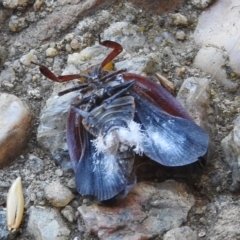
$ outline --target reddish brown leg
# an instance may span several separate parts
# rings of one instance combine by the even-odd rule
[[[57,76],[51,71],[46,67],[43,65],[33,62],[32,63],[39,66],[39,69],[42,74],[46,77],[53,81],[58,82],[65,82],[69,81],[83,77],[85,77],[84,75],[76,74],[71,75]]]
[[[107,40],[102,42],[101,41],[100,35],[98,36],[99,40],[99,44],[106,47],[110,48],[114,49],[113,50],[103,61],[101,65],[102,69],[103,68],[111,61],[122,52],[123,48],[122,47],[119,43]]]

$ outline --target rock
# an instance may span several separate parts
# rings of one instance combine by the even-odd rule
[[[45,196],[46,198],[53,206],[58,207],[63,207],[67,205],[74,197],[74,196],[70,190],[68,188],[61,184],[57,182],[52,182],[47,185],[44,190],[45,190]]]
[[[179,26],[185,26],[189,23],[188,22],[187,18],[183,15],[179,13],[175,13],[177,14],[172,14],[173,22],[174,25]]]
[[[7,51],[5,47],[4,46],[0,46],[0,63],[3,64],[4,63],[6,58],[7,58]]]
[[[173,34],[167,31],[163,31],[160,36],[161,37],[163,37],[167,43],[169,43],[173,45],[176,45],[178,43],[176,39]],[[156,44],[156,41],[155,42]]]
[[[74,40],[73,38],[70,44],[70,45],[73,50],[77,50],[80,49],[80,45],[77,39],[75,37]]]
[[[76,187],[75,180],[75,176],[74,178],[70,178],[67,183],[67,186],[72,189],[75,189]]]
[[[194,6],[198,8],[203,9],[207,7],[212,3],[215,1],[213,0],[191,0],[191,2]]]
[[[93,45],[93,46],[83,49],[80,53],[76,53],[70,54],[68,56],[68,61],[67,59],[68,64],[72,64],[76,66],[84,64],[86,64],[89,66],[94,65],[92,62],[94,59],[95,63],[95,65],[100,63],[103,59],[104,58],[103,53],[103,47],[99,45]]]
[[[72,223],[75,219],[75,213],[74,209],[70,206],[69,205],[65,207],[61,212],[62,214],[68,221]]]
[[[145,37],[139,27],[136,25],[131,24],[127,22],[115,22],[117,23],[113,23],[104,31],[102,39],[107,40],[115,41],[121,44],[126,51],[135,51],[136,49],[143,48],[146,40]]]
[[[181,227],[169,230],[165,235],[164,234],[163,240],[176,240],[180,239],[189,240],[197,240],[198,238],[196,231],[193,231],[190,227],[186,226],[182,227]]]
[[[232,172],[232,181],[231,190],[234,191],[240,191],[240,171],[239,166],[240,150],[239,145],[240,147],[240,115],[234,122],[234,126],[233,130],[229,133],[229,135],[224,138],[221,143],[221,145],[225,158],[224,156],[224,161],[228,164]]]
[[[33,173],[39,173],[43,172],[44,168],[44,164],[43,160],[32,154],[29,155],[29,160],[27,161],[28,167],[29,170]]]
[[[48,208],[36,207],[32,206],[29,210],[29,218],[27,227],[27,231],[31,234],[33,235],[35,240],[68,240],[69,238],[70,231],[67,226],[62,219],[60,215],[57,210]]]
[[[21,46],[32,47],[41,45],[42,42],[58,36],[60,32],[69,31],[69,28],[73,26],[80,17],[84,17],[88,14],[90,9],[96,6],[99,0],[88,0],[84,1],[80,0],[76,0],[73,5],[68,1],[60,1],[56,2],[59,6],[56,11],[51,12],[53,13],[42,14],[44,18],[38,21],[38,27],[36,28],[35,24],[30,25],[30,26],[26,32],[25,31],[18,35],[16,39],[14,44],[17,46]],[[65,18],[62,16],[69,16]]]
[[[132,58],[131,60],[126,60],[119,62],[118,61],[115,65],[117,69],[121,69],[126,68],[128,72],[139,74],[143,76],[147,76],[147,74],[154,74],[154,68],[155,60],[148,56],[143,56],[141,57]]]
[[[45,1],[46,0],[36,0],[33,6],[35,11],[39,11],[43,5]]]
[[[210,105],[211,101],[210,100],[210,80],[206,78],[198,78],[192,77],[187,79],[186,79],[182,85],[178,93],[177,100],[183,105],[193,118],[197,124],[201,126],[205,129],[210,132],[211,127],[209,122],[208,121],[208,115],[213,112],[213,111]]]
[[[238,239],[238,238],[240,234],[240,227],[239,229],[240,221],[240,217],[239,219],[240,212],[240,208],[239,203],[233,204],[229,203],[217,214],[215,222],[214,220],[213,225],[209,230],[207,239],[211,240],[215,240],[222,239],[220,240]]]
[[[217,0],[208,10],[203,12],[200,16],[198,20],[198,24],[195,30],[194,34],[194,38],[197,44],[204,46],[209,46],[215,47],[221,49],[226,49],[227,53],[228,53],[230,62],[229,63],[231,67],[235,73],[240,74],[240,60],[239,56],[240,46],[238,39],[239,39],[240,25],[239,11],[236,7],[240,1],[236,0]],[[216,56],[216,62],[217,60],[218,56]],[[227,59],[227,57],[224,58]]]
[[[25,55],[24,55],[20,58],[20,62],[25,65],[28,66],[30,66],[32,63],[33,62],[37,63],[38,61],[37,57],[35,53],[35,50],[31,50],[30,52]]]
[[[10,237],[12,236],[11,235],[7,228],[6,214],[6,210],[5,212],[1,206],[0,208],[0,239],[3,240],[14,239]]]
[[[58,55],[58,52],[55,48],[51,47],[47,49],[46,52],[46,56],[49,57],[53,58],[54,57]]]
[[[175,37],[176,35],[176,39],[180,40],[184,40],[186,37],[186,35],[184,31],[180,30],[177,31]]]
[[[12,15],[11,19],[10,17],[9,25],[9,29],[13,32],[18,32],[27,27],[28,26],[25,18],[21,17],[20,19],[18,16]]]
[[[26,6],[29,1],[30,3],[30,0],[4,0],[3,2],[3,6],[7,8],[15,9],[16,8],[19,6]]]
[[[121,239],[149,239],[161,235],[166,231],[173,228],[177,228],[185,222],[187,218],[188,212],[194,204],[194,198],[187,193],[184,185],[173,181],[167,181],[163,183],[159,183],[141,182],[136,185],[125,199],[124,199],[116,206],[107,207],[95,204],[89,205],[81,205],[78,209],[85,223],[87,230],[92,232],[100,238],[105,240],[116,239],[121,235]]]
[[[201,68],[205,72],[213,75],[213,78],[215,78],[219,84],[225,87],[225,89],[235,89],[237,85],[237,83],[230,80],[227,76],[225,69],[221,68],[223,66],[225,57],[224,52],[220,49],[213,47],[208,47],[203,46],[199,51],[196,56],[194,60],[193,66],[199,68]]]
[[[15,96],[10,94],[2,93],[0,95],[0,117],[1,115],[0,122],[0,168],[14,160],[22,151],[25,145],[28,136],[30,125],[31,116],[28,107],[19,99]]]
[[[40,124],[38,128],[38,132],[37,137],[39,144],[49,150],[56,161],[63,167],[64,167],[65,171],[71,169],[71,164],[67,150],[68,150],[66,140],[66,124],[67,114],[70,108],[70,105],[73,100],[78,94],[78,92],[69,93],[60,97],[56,96],[58,92],[64,89],[73,87],[75,83],[71,82],[66,84],[56,83],[54,89],[52,96],[47,100],[46,104],[41,113],[40,118]]]
[[[15,72],[13,68],[9,66],[10,67],[7,67],[4,71],[3,69],[0,75],[0,85],[8,88],[13,88],[15,83]]]
[[[60,169],[56,169],[55,174],[60,177],[63,176],[63,171]]]

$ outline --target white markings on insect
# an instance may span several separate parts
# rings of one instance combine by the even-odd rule
[[[133,151],[138,154],[142,154],[143,150],[143,146],[144,138],[146,137],[145,133],[141,129],[141,125],[133,121],[131,121],[128,126],[128,128],[122,127],[120,127],[111,131],[105,136],[100,136],[93,140],[93,145],[94,145],[96,149],[96,153],[107,152],[112,155],[116,154],[116,151],[125,151],[133,147]]]

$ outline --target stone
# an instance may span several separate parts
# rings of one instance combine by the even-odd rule
[[[53,58],[54,57],[58,55],[58,52],[55,48],[51,47],[47,49],[46,52],[46,56],[49,57]]]
[[[48,149],[51,153],[54,158],[60,165],[66,169],[71,169],[71,163],[69,159],[68,153],[67,151],[68,149],[66,141],[66,127],[67,115],[70,108],[70,105],[73,100],[78,94],[78,92],[72,92],[67,94],[60,97],[57,96],[57,93],[64,89],[73,87],[75,82],[69,82],[71,83],[63,84],[59,83],[55,83],[53,92],[51,96],[47,101],[45,106],[42,111],[40,117],[40,123],[38,128],[37,139],[40,145]]]
[[[32,63],[33,62],[37,63],[38,61],[35,51],[36,50],[31,50],[30,52],[24,55],[20,58],[20,62],[26,66],[30,66]]]
[[[178,30],[175,35],[176,37],[176,39],[180,40],[184,40],[186,37],[186,35],[184,31],[180,30]]]
[[[185,80],[180,89],[177,96],[177,100],[181,103],[193,118],[195,122],[206,130],[208,130],[212,129],[210,124],[208,121],[208,115],[213,112],[210,105],[211,101],[210,100],[210,80],[206,78],[202,78],[190,77]]]
[[[2,209],[4,208],[0,207],[0,239],[3,240],[11,239],[11,234],[8,229],[7,227],[7,223],[6,219],[7,219],[6,215],[6,211]]]
[[[33,6],[35,11],[39,11],[43,5],[45,1],[46,0],[36,0]]]
[[[212,3],[215,1],[213,0],[191,0],[191,2],[194,6],[198,8],[203,9],[207,7]]]
[[[36,207],[32,206],[29,210],[29,217],[28,221],[27,230],[30,234],[32,234],[35,240],[67,240],[69,239],[70,231],[67,226],[62,219],[60,214],[59,214],[57,210],[48,208],[41,207]]]
[[[13,88],[15,83],[16,75],[15,77],[15,72],[13,68],[9,66],[10,67],[7,67],[4,71],[3,69],[0,75],[0,85],[8,88]]]
[[[172,14],[173,22],[174,25],[179,26],[185,26],[189,23],[188,22],[187,18],[183,15],[179,13],[175,13],[177,14]]]
[[[107,40],[115,41],[121,44],[126,51],[135,51],[135,49],[143,48],[145,43],[146,39],[143,33],[137,25],[131,24],[127,22],[115,22],[110,25],[103,33],[103,35],[102,39]]]
[[[44,164],[43,160],[32,154],[29,155],[29,160],[27,161],[28,167],[29,170],[33,173],[39,174],[39,173],[43,172],[44,168]]]
[[[182,227],[176,228],[170,230],[164,235],[163,240],[176,240],[180,239],[189,240],[196,240],[198,239],[197,232],[192,230],[190,227],[186,226]]]
[[[226,206],[221,209],[216,217],[216,219],[213,223],[213,224],[208,231],[208,235],[207,239],[211,240],[215,240],[222,239],[220,240],[238,239],[240,234],[240,227],[239,229],[240,219],[239,217],[240,213],[240,209],[239,202],[238,202],[234,204],[228,203]]]
[[[83,17],[87,15],[90,9],[96,6],[99,0],[88,0],[84,1],[80,0],[76,0],[72,5],[70,1],[57,1],[57,4],[61,6],[57,10],[50,13],[42,13],[44,18],[38,21],[38,28],[33,24],[27,29],[30,31],[23,32],[16,37],[15,42],[16,46],[21,46],[32,47],[41,45],[44,41],[58,36],[60,32],[68,31],[72,27],[75,22],[79,20],[79,17]],[[69,16],[65,18],[62,16]]]
[[[2,93],[0,95],[0,117],[1,115],[0,122],[0,169],[4,166],[17,158],[21,153],[26,143],[30,127],[31,115],[28,106],[15,96],[10,94]]]
[[[77,39],[75,37],[74,40],[73,38],[70,44],[70,45],[73,50],[77,50],[80,49],[80,45]]]
[[[15,9],[16,8],[19,6],[23,6],[29,4],[27,3],[31,1],[29,0],[3,0],[3,6],[7,8]]]
[[[10,19],[9,23],[9,27],[10,31],[14,32],[18,32],[27,27],[28,25],[25,18],[24,17],[20,17],[13,15],[12,16]]]
[[[0,63],[3,64],[4,63],[6,58],[7,58],[7,53],[8,55],[6,48],[4,46],[0,46]]]
[[[130,60],[126,60],[118,62],[115,65],[117,69],[121,69],[126,68],[128,72],[139,74],[143,76],[147,76],[147,74],[154,74],[154,68],[155,60],[148,56],[144,56],[140,57],[133,58]]]
[[[64,217],[70,222],[72,222],[70,223],[74,222],[75,218],[75,212],[73,208],[71,206],[67,205],[61,212]]]
[[[222,140],[221,145],[224,155],[224,160],[229,166],[232,172],[232,181],[231,190],[234,191],[240,191],[240,171],[239,167],[240,151],[240,147],[239,149],[240,143],[240,116],[235,119],[234,124],[233,130]]]
[[[198,24],[194,32],[194,38],[197,44],[204,46],[210,46],[226,50],[229,56],[229,63],[231,67],[235,73],[240,74],[240,58],[239,60],[240,43],[239,39],[240,25],[239,12],[237,7],[239,3],[239,0],[218,0],[206,11],[202,12],[198,20]],[[218,55],[215,61],[217,61]],[[227,57],[224,58],[227,59]]]
[[[70,190],[68,188],[61,184],[57,182],[51,182],[44,188],[46,200],[47,199],[53,206],[58,207],[63,207],[67,205],[74,197],[74,196]]]
[[[225,87],[225,89],[235,89],[237,85],[237,83],[230,80],[227,76],[225,69],[222,68],[224,64],[224,60],[226,57],[223,51],[223,50],[210,46],[203,46],[198,52],[194,60],[193,65],[194,67],[201,68],[205,72],[211,74],[212,74],[212,78],[216,79],[217,82],[221,85]]]
[[[185,185],[174,181],[166,181],[162,183],[139,182],[126,197],[116,206],[111,206],[111,207],[94,204],[88,205],[81,205],[78,209],[85,223],[87,230],[92,232],[100,238],[105,240],[116,239],[121,235],[121,239],[149,239],[161,235],[166,231],[173,228],[176,228],[183,224],[187,219],[188,212],[194,204],[194,198],[186,192]]]

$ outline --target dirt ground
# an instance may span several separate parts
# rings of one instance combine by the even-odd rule
[[[164,12],[162,7],[155,7],[159,1],[154,1],[156,5],[144,5],[144,1],[132,1],[134,10],[132,23],[138,26],[146,38],[146,46],[155,46],[153,43],[160,32],[168,32],[168,42],[163,46],[159,45],[159,49],[155,48],[151,51],[162,51],[163,47],[169,45],[173,53],[187,70],[183,74],[179,74],[173,60],[168,56],[163,54],[162,62],[155,69],[175,84],[177,92],[185,78],[193,76],[206,77],[211,77],[212,96],[211,105],[214,113],[209,116],[209,121],[212,127],[210,134],[212,141],[211,153],[205,167],[196,175],[185,176],[185,172],[192,172],[198,166],[170,171],[163,169],[164,176],[157,181],[172,178],[178,181],[185,182],[189,188],[190,193],[194,195],[196,202],[189,215],[186,225],[197,231],[199,237],[207,240],[212,223],[216,220],[217,204],[238,201],[240,195],[230,192],[231,178],[231,171],[224,161],[220,143],[223,138],[232,130],[234,120],[238,114],[236,109],[223,112],[226,106],[222,104],[227,100],[233,102],[237,93],[226,90],[217,84],[213,78],[199,69],[192,68],[192,63],[199,48],[194,42],[191,36],[196,26],[198,17],[203,10],[195,8],[190,1],[184,1],[178,6],[177,1],[173,1],[171,11],[168,3],[166,8],[169,12]],[[35,205],[50,206],[44,197],[44,187],[49,181],[59,180],[65,185],[74,175],[71,170],[61,172],[61,168],[54,160],[49,151],[40,146],[37,140],[37,131],[39,124],[40,113],[51,93],[53,88],[53,83],[41,76],[35,66],[25,66],[21,64],[15,68],[15,76],[12,86],[1,84],[0,92],[14,94],[28,105],[33,115],[32,123],[29,127],[29,138],[25,149],[19,158],[0,171],[1,188],[0,202],[5,202],[7,191],[13,180],[20,174],[22,178],[26,200],[25,210]],[[0,21],[1,35],[0,42],[3,47],[0,70],[4,70],[32,49],[37,49],[38,62],[51,67],[54,60],[45,56],[45,47],[61,43],[64,47],[60,46],[58,52],[59,67],[54,68],[59,75],[66,65],[68,53],[65,46],[68,41],[64,37],[69,33],[73,33],[76,26],[87,17],[97,18],[98,13],[104,10],[115,17],[110,17],[110,22],[103,22],[93,28],[86,28],[84,36],[82,36],[81,48],[75,51],[79,51],[88,46],[92,46],[96,41],[96,33],[101,33],[113,22],[126,20],[126,15],[131,18],[131,8],[125,6],[130,3],[126,1],[113,1],[109,4],[99,0],[94,8],[85,12],[83,16],[77,17],[73,15],[70,27],[54,31],[53,37],[48,37],[46,32],[38,33],[44,39],[38,42],[36,39],[26,39],[32,35],[28,33],[34,29],[43,30],[43,22],[48,20],[48,15],[58,10],[61,4],[57,2],[56,6],[47,0],[40,10],[35,12],[33,8],[33,2],[29,2],[26,8],[20,11],[16,9],[12,10],[0,6],[4,20]],[[18,14],[22,17],[28,16],[28,27],[16,32],[10,32],[8,22],[11,16]],[[28,215],[26,214],[18,234],[8,238],[10,239],[33,239],[27,232]],[[43,172],[35,174],[31,167],[30,154],[44,161]],[[188,23],[184,26],[179,26],[172,24],[172,13],[180,13],[188,18]],[[66,221],[72,236],[76,236],[82,222],[78,221],[71,223]],[[178,30],[183,30],[186,36],[180,44],[171,43],[172,38]],[[139,180],[149,180],[156,181],[154,175],[148,174],[144,171],[139,170]],[[81,232],[82,239],[97,239],[95,236]],[[80,204],[84,199],[75,192],[76,196],[74,204]],[[35,13],[34,20],[30,21],[30,13]],[[148,169],[154,169],[157,165],[153,163]],[[136,49],[137,57],[140,49]],[[117,61],[122,61],[120,56]],[[17,46],[18,40],[21,46]],[[162,239],[161,236],[154,239]]]

